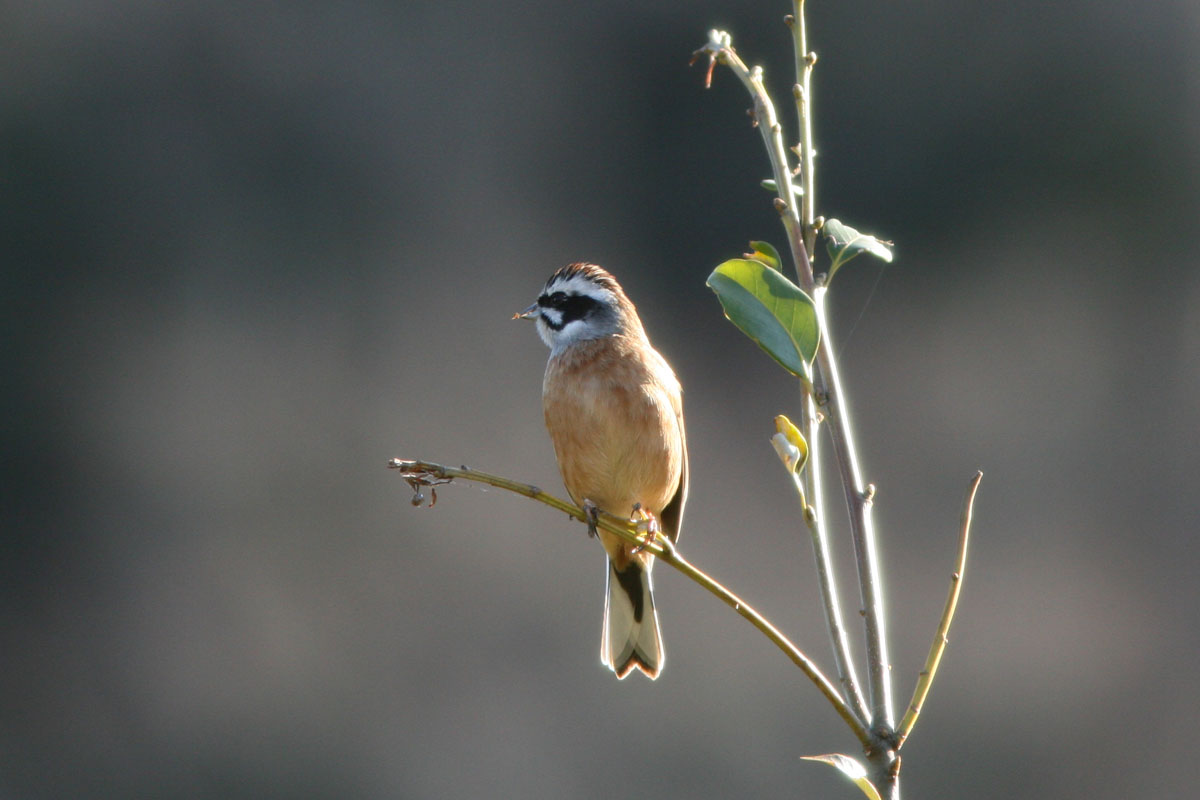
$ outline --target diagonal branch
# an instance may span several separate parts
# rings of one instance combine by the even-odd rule
[[[720,63],[729,67],[751,95],[754,103],[753,115],[754,123],[760,130],[771,165],[777,193],[775,205],[788,234],[790,249],[800,277],[800,287],[811,294],[813,286],[813,275],[807,251],[804,246],[804,234],[795,200],[797,192],[794,186],[781,126],[772,101],[766,90],[761,67],[748,68],[730,44],[730,34],[712,29],[707,44],[693,53],[693,59],[706,54],[712,63]]]
[[[896,737],[896,749],[900,748],[915,724],[930,689],[948,641],[947,635],[954,616],[965,573],[967,549],[974,499],[983,475],[982,471],[977,472],[968,488],[960,520],[960,540],[956,565],[951,577],[951,586],[941,618],[923,670],[920,675],[907,711],[897,730]]]
[[[818,688],[864,746],[870,747],[872,740],[869,732],[840,694],[835,686],[811,659],[758,612],[713,578],[686,560],[666,537],[658,536],[650,543],[626,520],[603,513],[597,521],[598,526],[632,544],[644,545],[646,550],[665,562],[720,599],[752,624],[778,647]],[[446,483],[458,478],[484,483],[534,499],[567,514],[578,521],[585,522],[587,518],[581,508],[551,495],[534,486],[463,466],[456,468],[425,461],[392,459],[388,463],[388,468],[399,470],[401,475],[418,494],[413,500],[420,502],[420,489]]]

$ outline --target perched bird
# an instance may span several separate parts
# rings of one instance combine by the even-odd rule
[[[549,278],[535,304],[513,317],[535,320],[540,336],[551,349],[543,384],[543,412],[566,489],[574,501],[589,512],[593,534],[597,512],[626,515],[677,541],[689,483],[681,388],[673,370],[649,342],[635,308],[613,276],[595,264],[575,263],[559,269]],[[636,668],[653,680],[660,674],[665,658],[653,599],[651,576],[654,556],[601,529],[598,536],[608,555],[607,590],[601,659],[621,680]]]

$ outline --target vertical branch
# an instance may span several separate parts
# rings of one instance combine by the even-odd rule
[[[846,498],[858,572],[866,633],[869,683],[871,689],[870,712],[872,727],[877,735],[890,736],[894,725],[892,706],[890,672],[882,600],[882,588],[870,511],[872,494],[862,479],[848,416],[844,403],[824,305],[825,287],[816,284],[804,238],[805,234],[795,202],[795,193],[781,127],[763,81],[761,68],[749,69],[732,48],[728,34],[713,30],[708,44],[695,54],[704,53],[730,67],[754,99],[754,118],[764,139],[778,193],[775,204],[787,233],[800,287],[812,296],[821,334],[812,392],[830,424],[832,442]],[[808,470],[815,473],[820,467],[811,462]],[[800,24],[793,20],[793,30],[800,30]]]
[[[750,93],[754,101],[754,117],[769,156],[778,193],[775,204],[788,235],[790,247],[802,288],[813,294],[814,284],[812,269],[803,240],[804,232],[795,200],[795,194],[782,131],[774,106],[765,88],[761,68],[749,69],[732,48],[727,34],[712,30],[709,45],[701,50],[730,67]],[[829,633],[840,679],[849,705],[869,723],[877,716],[874,712],[867,712],[853,667],[841,613],[822,515],[806,513],[806,522],[810,527]],[[819,462],[817,454],[819,415],[811,393],[805,388],[802,399],[803,423],[809,440],[810,458],[807,474],[814,502],[820,503]]]
[[[815,176],[814,161],[815,151],[813,141],[811,75],[817,60],[816,53],[808,50],[804,0],[793,0],[793,14],[789,17],[788,22],[793,34],[795,69],[798,83],[793,87],[793,96],[796,102],[800,136],[799,149],[803,187],[804,191],[801,204],[801,219],[804,235],[804,244],[811,258],[815,247],[817,230],[815,215]]]
[[[822,490],[822,467],[820,439],[820,413],[811,391],[805,389],[802,399],[803,420],[809,444],[809,466],[805,476],[815,510],[805,513],[812,537],[820,587],[826,606],[826,618],[836,665],[848,698],[869,720],[874,715],[866,711],[850,654],[826,529]],[[793,0],[793,14],[785,19],[793,35],[796,83],[793,87],[800,139],[798,149],[801,182],[800,211],[802,246],[808,261],[807,269],[802,270],[796,259],[798,278],[812,296],[817,288],[813,283],[812,262],[816,239],[815,208],[815,180],[811,93],[811,74],[817,56],[808,50],[804,0]],[[818,317],[823,339],[828,335],[823,318]]]
[[[882,600],[882,583],[870,513],[873,489],[866,486],[862,478],[847,407],[844,401],[825,308],[826,286],[814,284],[810,261],[807,272],[797,271],[803,286],[813,297],[821,335],[817,356],[818,374],[814,389],[829,421],[833,447],[845,493],[859,578],[866,636],[872,727],[876,733],[891,733],[894,723],[885,618]],[[801,202],[801,223],[804,249],[811,254],[816,242],[814,146],[813,141],[811,76],[817,55],[808,49],[804,0],[793,0],[793,14],[789,21],[793,36],[795,64],[798,82],[793,89],[799,119],[801,172],[803,191]]]
[[[894,721],[882,581],[871,514],[874,492],[863,480],[846,405],[842,397],[841,385],[825,315],[825,289],[821,286],[813,297],[823,339],[816,355],[821,378],[813,384],[828,420],[833,446],[846,499],[859,579],[866,637],[872,728],[875,733],[886,736],[893,731]]]
[[[805,522],[809,530],[817,573],[819,591],[823,601],[826,622],[836,666],[846,700],[864,722],[869,725],[871,717],[863,699],[853,661],[850,655],[847,636],[829,543],[822,512],[822,485],[819,467],[819,417],[811,397],[807,392],[802,402],[806,424],[805,433],[808,445],[808,465],[805,471],[806,492],[812,503],[804,509]],[[793,478],[799,482],[799,476]]]
[[[787,233],[799,287],[812,297],[820,335],[812,384],[805,390],[803,424],[810,437],[809,487],[815,502],[820,502],[820,465],[813,452],[819,441],[819,413],[829,422],[832,446],[845,496],[859,580],[865,631],[870,693],[869,714],[874,746],[866,748],[874,784],[891,800],[899,798],[899,760],[892,745],[895,727],[881,574],[871,513],[874,489],[863,480],[850,420],[843,394],[825,307],[826,286],[816,280],[810,257],[816,243],[814,154],[811,107],[811,73],[817,57],[808,51],[804,18],[804,0],[793,0],[794,13],[788,21],[794,35],[797,79],[793,92],[800,121],[801,189],[799,207],[782,131],[764,86],[761,68],[748,69],[731,47],[729,34],[711,30],[709,44],[697,52],[730,67],[754,98],[754,118],[763,136],[778,192],[775,205]],[[832,598],[832,587],[823,587],[830,632],[844,686],[849,692],[851,669],[838,614],[836,598]],[[818,569],[833,577],[820,553],[825,544],[819,518],[806,513],[818,553]]]

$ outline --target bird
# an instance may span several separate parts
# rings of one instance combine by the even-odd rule
[[[599,265],[579,262],[562,267],[550,276],[535,303],[512,317],[534,321],[550,353],[543,381],[543,414],[565,487],[572,500],[588,514],[590,534],[595,535],[599,511],[629,518],[650,535],[657,531],[677,542],[688,491],[688,465],[681,385],[669,364],[651,345],[636,309],[616,279]],[[637,669],[653,681],[661,673],[665,660],[652,586],[653,554],[606,531],[597,531],[608,560],[601,660],[621,680]]]

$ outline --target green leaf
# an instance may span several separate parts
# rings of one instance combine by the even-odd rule
[[[753,252],[744,254],[744,258],[760,261],[776,271],[781,271],[782,267],[782,263],[778,252],[770,243],[763,241],[751,241],[749,244]]]
[[[760,182],[761,187],[773,193],[778,194],[777,184],[774,179],[765,179]],[[804,194],[803,186],[798,183],[792,183],[793,196],[799,197]]]
[[[819,338],[819,330],[812,299],[785,277],[759,261],[733,258],[719,265],[705,282],[718,296],[726,317],[782,366],[795,376],[811,379],[810,366],[815,355]]]
[[[831,260],[828,276],[829,281],[844,263],[865,252],[888,262],[892,262],[891,242],[881,240],[871,235],[861,233],[835,219],[828,219],[820,229],[826,240],[827,250]]]
[[[867,773],[865,768],[855,759],[841,754],[828,754],[816,756],[803,756],[802,759],[828,764],[839,770],[858,786],[863,793],[871,800],[881,800],[881,796],[875,787],[866,777]]]

